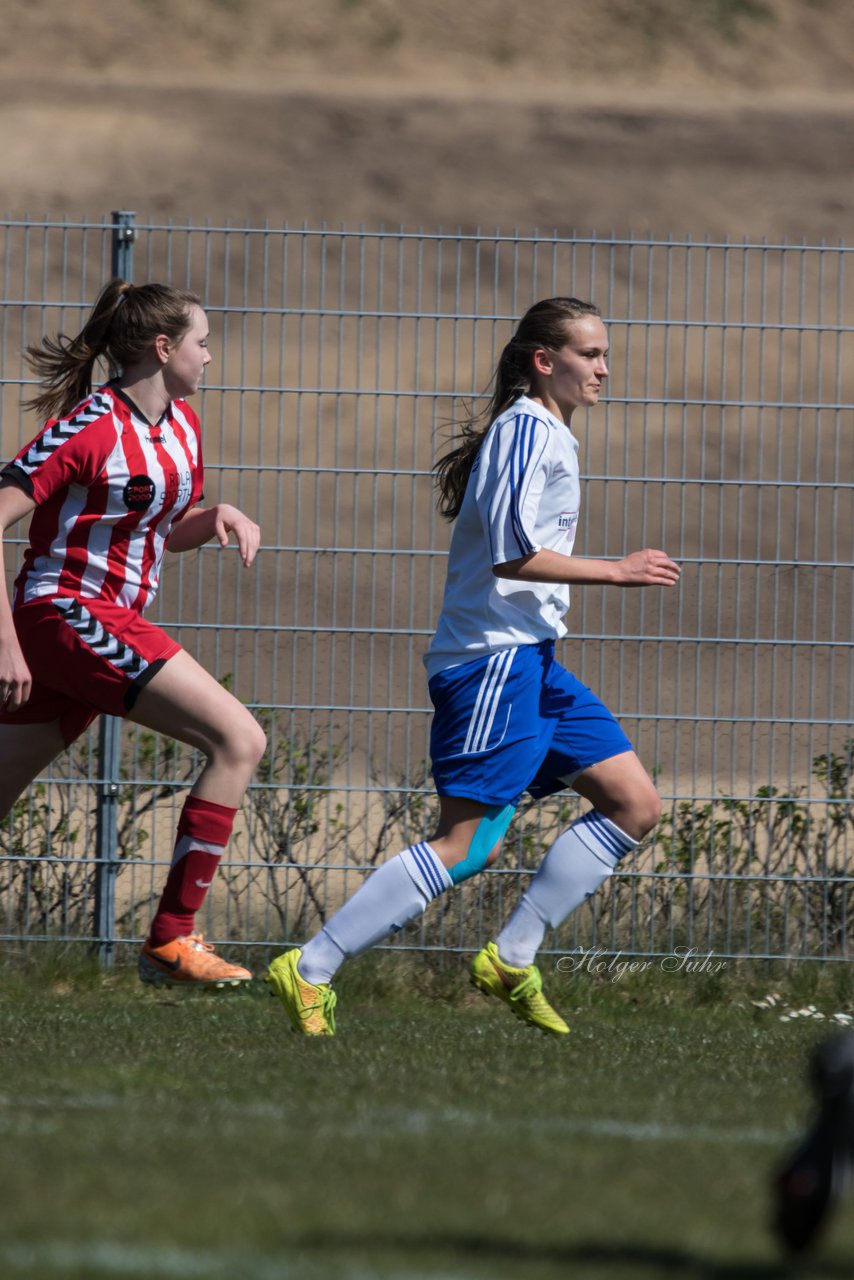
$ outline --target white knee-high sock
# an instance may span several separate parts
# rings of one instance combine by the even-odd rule
[[[372,873],[358,890],[305,946],[299,960],[299,973],[306,981],[316,985],[330,982],[345,958],[353,957],[370,948],[389,934],[398,930],[422,913],[432,900],[452,885],[451,877],[429,844],[422,842],[399,853]]]
[[[496,940],[499,956],[508,966],[523,967],[532,964],[548,927],[557,926],[610,876],[618,861],[639,843],[593,809],[559,836],[548,851],[530,885]]]

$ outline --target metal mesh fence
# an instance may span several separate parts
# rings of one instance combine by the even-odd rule
[[[105,223],[0,222],[2,455],[8,459],[40,426],[19,407],[29,382],[21,351],[45,332],[75,332],[117,261],[138,281],[161,278],[197,291],[209,312],[213,360],[201,398],[208,501],[232,500],[261,523],[264,544],[254,569],[240,571],[235,551],[209,547],[169,560],[153,617],[256,712],[270,731],[271,750],[251,788],[203,924],[209,936],[243,945],[299,941],[348,895],[372,866],[430,831],[434,807],[427,762],[430,711],[421,659],[440,607],[449,530],[436,513],[430,467],[466,404],[482,394],[515,320],[537,298],[568,292],[595,300],[609,322],[611,375],[603,403],[572,421],[581,442],[582,510],[576,552],[610,558],[645,545],[661,546],[684,567],[676,592],[576,589],[560,658],[616,712],[658,784],[666,813],[656,832],[605,888],[548,939],[555,951],[591,948],[661,956],[683,946],[726,956],[847,957],[850,951],[852,807],[852,334],[844,280],[851,250],[839,247],[146,224],[126,214],[131,233]],[[4,822],[0,874],[0,936],[8,940],[80,939],[111,949],[142,937],[166,873],[180,804],[199,763],[190,751],[124,725],[111,757],[95,729],[33,785]],[[572,793],[519,810],[498,866],[458,890],[395,940],[395,946],[471,950],[492,935],[555,832],[578,808]],[[24,529],[8,540],[20,552]]]

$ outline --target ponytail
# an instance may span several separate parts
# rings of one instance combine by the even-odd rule
[[[493,421],[520,396],[528,394],[531,388],[530,374],[526,367],[529,362],[523,350],[514,337],[504,347],[491,382],[492,394],[488,405],[478,413],[471,415],[457,424],[461,438],[460,443],[439,459],[435,466],[436,485],[440,492],[439,511],[450,522],[459,514],[471,470],[482,443]]]
[[[455,519],[461,508],[471,470],[481,445],[492,423],[521,396],[530,394],[532,386],[532,355],[538,348],[554,352],[567,342],[566,324],[587,315],[600,316],[600,310],[593,304],[573,298],[559,297],[538,302],[527,311],[520,321],[516,332],[503,349],[491,382],[492,393],[488,406],[457,424],[461,438],[460,443],[439,459],[435,466],[436,484],[440,494],[438,506],[441,514],[451,522]]]
[[[44,337],[41,344],[26,348],[26,360],[38,377],[42,390],[24,405],[45,417],[57,417],[66,414],[92,392],[96,363],[105,359],[116,372],[140,361],[160,333],[177,342],[189,328],[192,306],[201,304],[194,294],[160,284],[134,285],[117,277],[104,286],[83,329],[73,339],[59,333],[56,338]]]

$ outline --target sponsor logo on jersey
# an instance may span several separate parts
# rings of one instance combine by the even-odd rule
[[[578,519],[578,512],[561,512],[558,517],[558,528],[570,532],[574,529]]]
[[[141,474],[130,477],[123,488],[123,499],[128,509],[132,511],[144,511],[150,506],[154,499],[156,491],[154,481],[148,476]]]
[[[171,475],[167,479],[165,495],[167,504],[176,507],[183,507],[189,502],[192,492],[192,474],[186,469],[185,471]]]

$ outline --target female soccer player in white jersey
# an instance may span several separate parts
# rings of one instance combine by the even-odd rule
[[[502,1000],[523,1020],[555,1035],[566,1034],[568,1026],[546,1001],[534,959],[546,933],[593,893],[655,824],[661,808],[655,787],[616,720],[596,696],[554,660],[555,640],[565,635],[570,585],[673,586],[681,570],[662,550],[637,550],[617,562],[571,556],[580,506],[577,442],[569,429],[575,409],[596,405],[607,372],[608,337],[597,307],[571,298],[552,298],[531,306],[501,355],[487,412],[465,425],[462,443],[438,462],[440,509],[454,524],[442,613],[425,661],[435,713],[431,738],[432,769],[441,805],[436,833],[383,864],[308,943],[273,960],[267,978],[282,1000],[294,1027],[308,1035],[334,1035],[335,994],[329,983],[344,959],[358,954],[415,918],[436,896],[483,869],[495,856],[522,792],[541,798],[569,786],[591,803],[591,810],[558,836],[501,932],[472,961],[472,980],[481,990]]]
[[[0,594],[0,815],[5,815],[31,780],[102,712],[120,716],[197,748],[207,760],[182,809],[166,885],[139,959],[139,975],[145,982],[235,984],[252,978],[248,970],[221,959],[194,926],[247,784],[265,748],[265,734],[249,711],[164,632],[141,615],[156,593],[164,550],[187,552],[214,538],[223,546],[234,536],[244,566],[253,563],[261,531],[245,514],[227,503],[201,507],[203,471],[199,420],[185,400],[197,391],[209,357],[206,313],[194,295],[157,283],[136,286],[116,278],[102,290],[82,331],[72,340],[61,335],[27,351],[42,388],[30,405],[48,418],[45,426],[0,473],[0,536],[20,518],[31,517],[29,538],[11,609],[3,578]],[[93,391],[93,373],[99,358],[108,359],[119,375]]]

